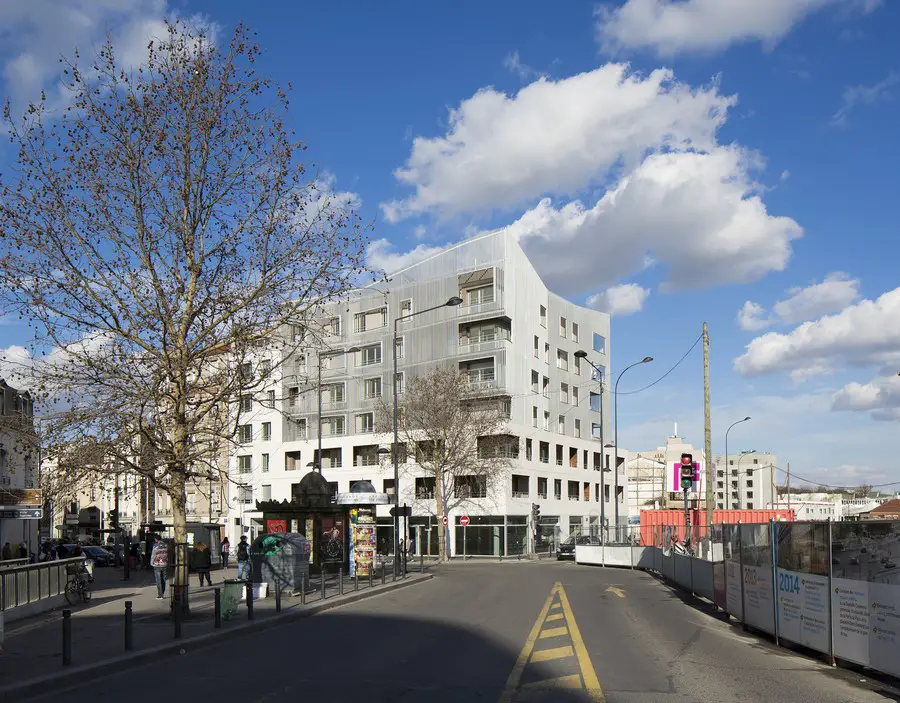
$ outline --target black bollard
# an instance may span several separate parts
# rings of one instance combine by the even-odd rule
[[[254,603],[253,593],[252,582],[248,580],[245,585],[246,589],[247,611],[248,620],[254,620],[254,610],[253,601]]]
[[[326,575],[323,569],[321,576],[321,596],[322,600],[325,600],[327,596],[326,593]]]
[[[370,589],[373,586],[373,582],[375,566],[374,563],[370,565],[369,566],[369,570],[368,574],[369,576],[369,585]]]
[[[423,553],[421,554],[420,555],[420,573],[424,573],[424,553]]]
[[[343,569],[344,568],[341,568],[343,567],[339,568],[339,595],[343,595],[344,593]]]
[[[214,627],[217,629],[221,628],[222,621],[221,612],[221,588],[217,587],[214,590]]]
[[[386,566],[384,562],[382,563],[381,574],[381,584],[384,585],[385,583],[386,575],[385,566]]]
[[[306,576],[301,576],[301,605],[305,605],[307,601],[306,596]]]
[[[358,568],[357,568],[354,574],[354,591],[358,591],[359,589],[359,579]]]
[[[281,592],[280,583],[276,582],[275,587],[275,607],[276,613],[280,613],[282,608],[281,597]]]
[[[132,608],[133,604],[132,601],[125,601],[125,622],[124,643],[124,647],[126,651],[133,649],[133,612]]]
[[[62,662],[63,666],[67,666],[71,665],[72,646],[71,609],[63,609],[62,632],[63,641],[62,656]]]

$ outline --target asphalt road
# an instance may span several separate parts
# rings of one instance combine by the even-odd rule
[[[157,703],[161,700],[262,703],[309,701],[423,702],[606,701],[610,703],[699,702],[863,703],[892,700],[859,683],[860,675],[832,669],[812,659],[777,648],[710,616],[647,574],[637,571],[580,567],[570,563],[469,563],[444,566],[430,582],[353,604],[294,623],[201,649],[125,672],[85,682],[85,689],[41,697],[45,703],[83,699],[101,702]]]

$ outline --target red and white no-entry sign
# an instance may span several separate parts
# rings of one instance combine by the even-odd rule
[[[466,515],[464,515],[460,517],[460,525],[464,526],[464,527],[469,525],[470,521],[469,517]]]
[[[443,517],[442,515],[441,521],[444,526],[448,525],[448,517],[449,516],[445,515]]]

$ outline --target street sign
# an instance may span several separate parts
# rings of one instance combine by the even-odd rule
[[[444,526],[447,526],[449,521],[448,522],[448,517],[449,516],[445,515],[443,517],[442,515],[441,521]]]
[[[24,508],[4,509],[0,510],[0,519],[42,519],[42,508],[36,508],[26,507]]]
[[[466,515],[464,515],[460,517],[460,525],[464,527],[468,526],[470,522],[470,518]]]
[[[390,516],[395,517],[399,516],[402,517],[411,517],[412,513],[412,506],[401,506],[398,508],[393,506],[390,510]]]

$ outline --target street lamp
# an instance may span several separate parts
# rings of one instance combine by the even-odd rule
[[[322,396],[321,392],[322,380],[322,365],[323,359],[330,358],[346,354],[354,353],[360,351],[359,347],[354,346],[348,349],[339,349],[327,351],[320,351],[317,358],[318,370],[317,392],[318,396],[317,431],[318,446],[317,451],[317,460],[319,473],[322,474]]]
[[[622,376],[627,371],[635,366],[647,363],[652,362],[653,358],[646,355],[643,359],[628,366],[619,373],[614,388],[614,441],[615,449],[614,472],[614,511],[617,536],[619,527],[618,523],[619,519],[618,496],[618,425],[617,416],[618,394],[618,384]]]
[[[608,470],[606,465],[604,449],[612,445],[604,444],[605,426],[603,418],[603,372],[587,357],[587,353],[583,350],[577,350],[574,354],[575,358],[583,359],[597,372],[600,382],[600,394],[599,411],[600,411],[601,449],[601,544],[605,539],[606,523],[605,506],[606,502],[605,481],[605,474]]]
[[[727,498],[729,494],[727,486],[729,479],[727,474],[728,468],[728,434],[734,426],[750,420],[751,416],[748,416],[733,423],[727,428],[725,435],[725,468],[723,471],[723,477],[726,488],[725,490],[726,500],[724,503],[727,509],[729,500]],[[711,461],[711,458],[706,459]]]
[[[398,401],[397,366],[398,322],[446,307],[453,307],[461,305],[463,301],[459,296],[453,296],[442,304],[394,318],[393,332],[393,435],[394,500],[394,575],[399,577],[400,571],[399,522],[399,414]]]

